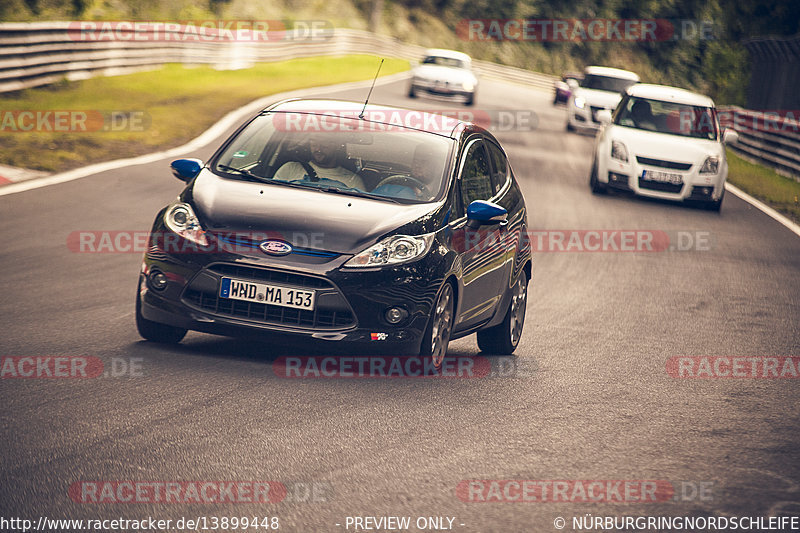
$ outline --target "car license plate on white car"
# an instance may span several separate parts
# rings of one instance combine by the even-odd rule
[[[650,181],[665,183],[678,184],[683,183],[682,174],[677,174],[651,170],[644,170],[642,174],[642,179]]]
[[[264,304],[267,304],[313,311],[315,302],[315,291],[257,283],[222,277],[219,296],[223,298],[233,299]]]

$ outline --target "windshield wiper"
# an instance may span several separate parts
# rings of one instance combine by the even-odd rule
[[[399,204],[401,202],[394,198],[386,196],[370,194],[370,193],[363,192],[353,189],[342,189],[334,187],[312,187],[310,187],[326,192],[328,192],[345,195],[354,196],[371,199],[386,200]]]
[[[327,186],[313,185],[305,183],[298,183],[299,180],[291,181],[284,181],[275,179],[270,182],[309,190],[339,194],[350,196],[354,196],[371,199],[386,200],[396,203],[403,203],[396,199],[380,195],[375,195],[352,188],[348,188],[344,189],[332,186]]]
[[[239,168],[226,165],[222,164],[218,164],[216,168],[229,172],[234,172],[260,182],[267,183],[271,183],[271,181],[266,178],[257,175],[246,169]]]

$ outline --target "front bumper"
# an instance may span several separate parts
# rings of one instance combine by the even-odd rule
[[[598,180],[612,188],[629,191],[642,196],[660,199],[680,201],[718,201],[723,194],[727,171],[725,167],[721,167],[718,174],[699,174],[700,164],[692,164],[660,160],[641,156],[632,156],[627,163],[607,157],[607,168],[598,175]],[[643,174],[645,170],[681,175],[681,183],[662,183],[645,180]],[[640,159],[648,161],[643,164]]]
[[[411,82],[411,86],[414,91],[423,91],[434,95],[441,96],[471,98],[474,96],[475,88],[468,90],[464,89],[461,84],[452,84],[447,82],[437,83],[425,80],[420,80],[416,79]]]
[[[328,347],[339,346],[362,351],[418,353],[437,291],[444,279],[443,265],[435,250],[416,262],[391,268],[359,271],[339,268],[350,256],[330,258],[286,257],[274,258],[249,254],[167,254],[151,248],[144,258],[140,275],[141,315],[148,320],[186,329],[229,336],[261,337],[288,343],[301,341],[322,342]],[[315,291],[315,309],[311,311],[219,297],[222,277]],[[386,309],[397,306],[405,309],[409,316],[398,324],[390,324],[385,317]],[[166,274],[168,285],[159,291],[148,282],[148,276],[156,270]]]

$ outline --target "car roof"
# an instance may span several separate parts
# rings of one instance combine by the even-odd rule
[[[632,96],[655,100],[666,101],[689,105],[705,107],[714,107],[714,103],[712,99],[704,95],[676,87],[651,84],[637,84],[627,89],[627,93]]]
[[[640,80],[639,76],[634,72],[615,68],[599,66],[587,66],[584,72],[588,75],[596,75],[617,78],[638,81]]]
[[[444,57],[456,59],[467,62],[471,62],[471,57],[464,53],[452,50],[444,49],[437,49],[429,49],[425,51],[425,57],[433,56],[440,57]]]
[[[467,128],[477,131],[486,131],[482,128],[472,123],[448,116],[423,111],[376,104],[368,104],[365,109],[363,102],[328,99],[288,99],[275,104],[263,111],[307,113],[340,117],[357,118],[364,108],[365,120],[372,122],[396,126],[452,138],[456,138],[457,132]],[[402,121],[404,116],[413,118],[413,124],[420,127],[410,126]],[[382,116],[387,118],[379,120]]]

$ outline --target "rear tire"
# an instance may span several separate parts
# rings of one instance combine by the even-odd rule
[[[497,326],[483,330],[477,331],[477,342],[481,351],[489,354],[506,355],[512,354],[518,346],[523,330],[526,310],[528,278],[524,270],[520,275],[514,287],[510,304],[502,323]]]
[[[571,132],[575,132],[576,130],[574,126],[568,121],[566,124],[566,131]]]
[[[451,336],[454,319],[454,305],[455,301],[453,287],[449,282],[445,282],[437,296],[436,302],[431,311],[429,322],[424,334],[420,352],[421,357],[431,357],[434,368],[441,369],[447,350]]]
[[[591,189],[594,194],[606,194],[607,190],[606,186],[600,183],[598,179],[597,161],[595,157],[590,174],[590,185]]]
[[[135,316],[137,329],[141,337],[152,342],[167,344],[178,344],[185,336],[188,330],[151,321],[144,318],[141,313],[141,300],[140,291],[137,289]]]

